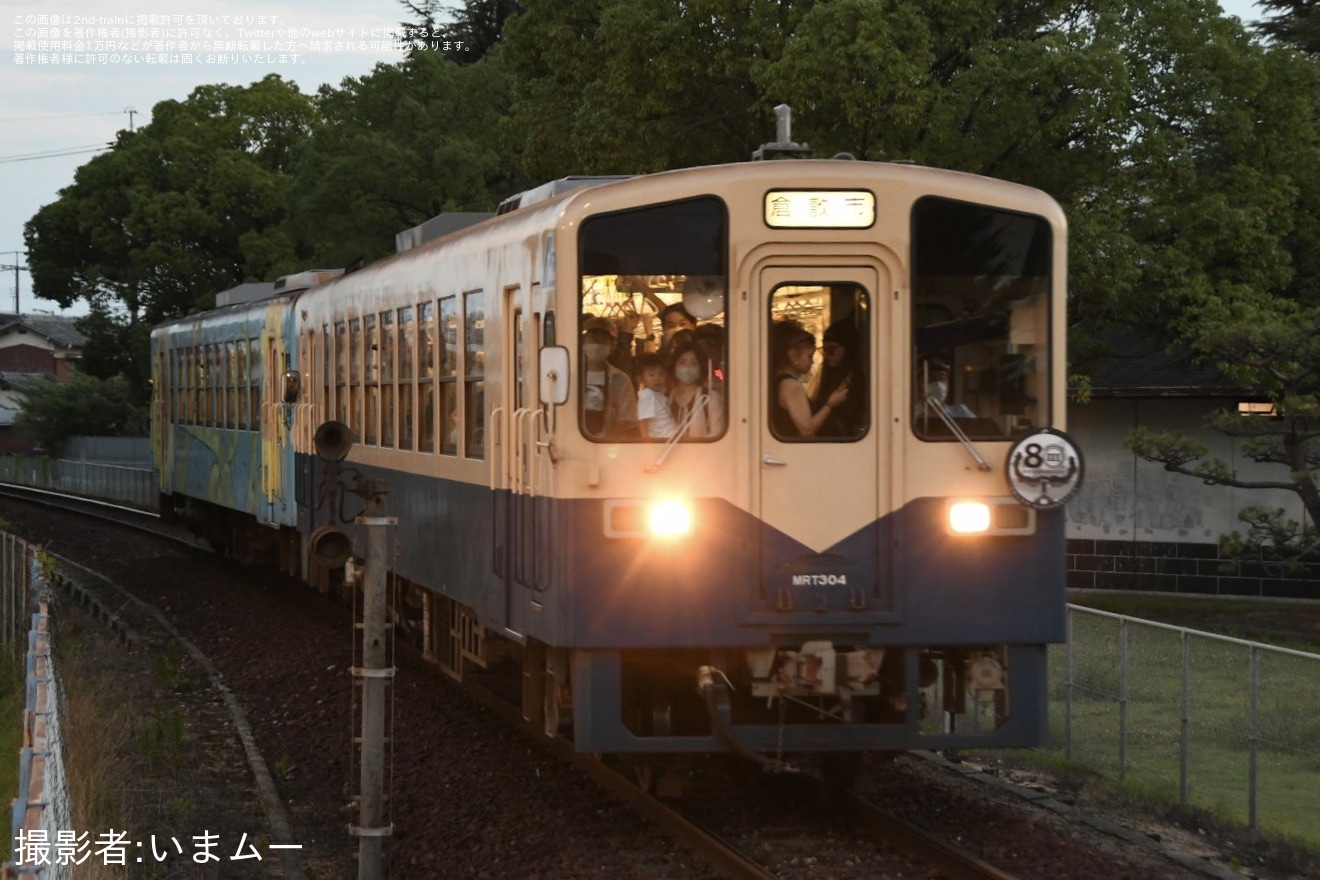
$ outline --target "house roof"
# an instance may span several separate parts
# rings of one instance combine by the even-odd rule
[[[1140,332],[1132,328],[1113,328],[1101,334],[1100,342],[1105,351],[1091,372],[1092,395],[1098,397],[1220,397],[1259,396],[1223,374],[1212,363],[1198,362],[1194,353],[1185,346],[1173,344],[1166,338]]]
[[[54,378],[52,374],[47,372],[0,371],[0,389],[23,391],[29,389],[34,385]]]
[[[4,334],[21,327],[44,337],[58,347],[71,348],[80,348],[89,340],[75,328],[76,318],[52,315],[0,313],[0,334]]]

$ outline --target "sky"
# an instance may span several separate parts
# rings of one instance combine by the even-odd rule
[[[0,266],[24,265],[22,225],[73,181],[75,170],[124,129],[146,125],[156,102],[185,99],[197,85],[220,83],[246,85],[274,72],[297,83],[305,93],[313,93],[323,82],[338,85],[345,77],[365,75],[379,62],[392,63],[402,58],[385,31],[407,16],[399,0],[318,0],[314,7],[287,0],[25,0],[0,0],[0,18],[5,34],[0,53]],[[73,315],[86,313],[82,304],[62,313],[56,303],[34,299],[28,272],[18,271],[18,310]],[[15,271],[0,267],[0,312],[14,311]],[[1226,12],[1247,21],[1258,19],[1252,0],[1220,0]],[[59,48],[51,52],[52,28],[58,29]]]

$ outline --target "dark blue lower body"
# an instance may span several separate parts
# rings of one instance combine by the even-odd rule
[[[721,499],[694,499],[694,532],[674,544],[643,537],[606,537],[606,502],[596,499],[533,498],[396,471],[365,469],[363,476],[388,483],[387,513],[399,520],[391,538],[397,574],[470,609],[489,631],[522,643],[529,639],[571,652],[573,734],[580,750],[608,752],[719,751],[718,706],[693,704],[698,666],[737,670],[747,650],[794,649],[806,642],[826,640],[840,650],[882,649],[898,662],[897,700],[865,697],[867,708],[845,723],[811,715],[764,718],[765,697],[754,699],[736,681],[725,719],[751,749],[773,748],[782,740],[788,750],[880,750],[925,747],[1033,745],[1045,737],[1046,644],[1064,639],[1064,520],[1059,512],[1038,513],[1036,534],[956,537],[945,534],[943,499],[918,499],[818,554]],[[918,675],[927,654],[1006,646],[1007,707],[986,730],[965,729],[957,718],[931,720]],[[306,458],[298,467],[303,534],[339,516],[309,508],[321,464]],[[657,732],[630,718],[673,702],[680,725]],[[650,678],[637,669],[678,668],[674,675]],[[350,496],[345,518],[358,512]]]

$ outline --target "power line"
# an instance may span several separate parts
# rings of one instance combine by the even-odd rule
[[[49,158],[55,158],[101,152],[112,147],[112,143],[107,142],[97,145],[85,145],[77,147],[62,148],[55,150],[4,157],[0,157],[0,163],[7,163]]]
[[[0,122],[16,122],[91,117],[113,115],[121,115],[122,111],[106,111],[108,112],[37,116],[0,118]]]

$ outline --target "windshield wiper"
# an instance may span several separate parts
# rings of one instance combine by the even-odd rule
[[[710,396],[708,393],[701,393],[698,397],[692,408],[675,431],[667,441],[656,461],[644,469],[645,474],[657,471],[665,462],[675,446],[684,435],[698,413],[704,409]]]
[[[926,398],[925,404],[933,408],[941,420],[961,443],[976,462],[979,470],[984,471],[991,471],[992,467],[971,441],[947,410],[943,403],[934,396]]]

